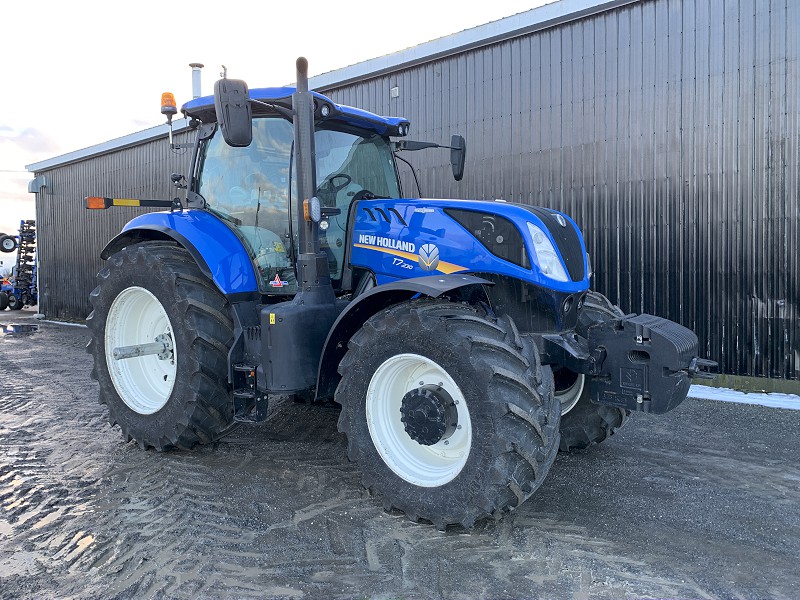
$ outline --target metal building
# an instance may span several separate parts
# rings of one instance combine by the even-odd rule
[[[191,153],[189,149],[171,150],[167,141],[168,131],[167,126],[160,126],[28,166],[37,176],[29,183],[29,192],[36,193],[37,248],[38,262],[39,310],[49,318],[76,321],[83,321],[92,309],[87,296],[95,286],[96,276],[103,265],[99,255],[106,243],[120,231],[127,221],[153,209],[131,208],[100,211],[86,210],[85,197],[90,195],[128,198],[169,199],[177,194],[169,179],[172,172],[185,173]],[[175,138],[176,144],[191,141],[185,127],[181,125]]]
[[[341,103],[411,119],[413,138],[447,143],[451,133],[463,133],[468,143],[466,175],[461,183],[452,182],[445,153],[419,152],[406,157],[414,163],[424,196],[515,200],[552,207],[571,214],[585,233],[595,272],[593,285],[628,311],[653,313],[678,321],[697,332],[705,354],[719,361],[723,373],[800,380],[800,332],[798,143],[800,139],[800,0],[562,0],[553,4],[311,79],[311,86]],[[164,143],[148,140],[138,146],[106,152],[64,165],[39,163],[29,168],[52,179],[36,198],[40,229],[42,310],[50,316],[84,317],[100,248],[132,214],[105,214],[94,221],[73,217],[89,187],[100,193],[132,193],[167,198],[169,170],[180,170]],[[65,258],[65,243],[73,261],[70,276],[53,272]],[[404,176],[405,195],[416,195],[412,177]],[[108,177],[112,168],[127,180]]]

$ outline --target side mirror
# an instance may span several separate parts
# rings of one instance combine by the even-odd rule
[[[216,117],[225,141],[229,145],[235,147],[244,147],[249,146],[252,140],[252,115],[247,84],[243,80],[227,79],[221,79],[214,84],[214,98]]]
[[[453,135],[451,138],[451,147],[450,158],[453,175],[456,181],[461,181],[464,173],[466,149],[466,145],[464,137],[460,135]]]

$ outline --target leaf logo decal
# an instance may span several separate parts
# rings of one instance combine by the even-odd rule
[[[434,244],[423,244],[419,250],[419,264],[422,269],[428,271],[432,271],[436,269],[439,263],[439,248]]]

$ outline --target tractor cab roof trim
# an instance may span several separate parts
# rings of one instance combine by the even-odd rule
[[[392,136],[396,137],[406,135],[410,122],[402,118],[381,116],[362,109],[337,104],[326,96],[312,91],[315,102],[315,116],[317,120],[340,122],[350,126],[371,130],[380,135]],[[250,100],[273,104],[291,109],[292,95],[295,91],[295,87],[269,87],[267,88],[254,88],[249,90]],[[213,96],[204,96],[185,103],[181,109],[184,115],[207,123],[216,121]],[[257,117],[272,114],[268,107],[255,101],[252,106],[253,115]],[[322,106],[328,106],[327,115],[322,113]]]

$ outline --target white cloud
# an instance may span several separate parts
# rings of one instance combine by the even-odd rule
[[[37,154],[48,154],[60,151],[60,146],[49,136],[36,128],[30,127],[17,131],[10,127],[5,125],[0,125],[0,144],[8,144],[26,152]]]

